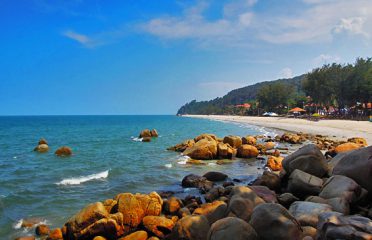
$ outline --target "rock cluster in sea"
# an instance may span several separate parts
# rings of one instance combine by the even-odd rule
[[[95,240],[114,239],[126,240],[133,239],[143,240],[168,239],[200,240],[245,239],[261,240],[282,239],[306,240],[315,239],[372,239],[372,146],[368,146],[363,138],[354,138],[344,142],[333,141],[323,137],[300,134],[287,134],[271,139],[249,136],[242,138],[234,136],[228,136],[222,139],[210,134],[204,134],[170,148],[202,161],[208,159],[241,157],[246,158],[256,157],[260,154],[270,154],[273,160],[268,161],[267,165],[277,171],[267,170],[250,185],[241,185],[222,172],[208,172],[202,176],[190,174],[183,178],[181,185],[186,188],[197,188],[201,195],[178,198],[172,192],[143,194],[121,193],[110,199],[88,205],[69,219],[62,228],[51,230],[42,225],[37,228],[38,234],[49,234],[47,239],[65,239],[70,240],[91,239]],[[274,142],[284,141],[293,144],[306,142],[302,147],[282,159]]]
[[[155,138],[159,136],[157,131],[156,129],[148,130],[150,129],[145,129],[140,132],[139,137],[140,138],[142,139],[142,142],[150,142],[152,138]]]
[[[35,151],[39,153],[45,153],[49,151],[49,147],[47,141],[43,138],[41,138],[38,143],[37,147],[34,148],[34,152]],[[55,151],[55,155],[60,157],[64,157],[72,155],[72,150],[71,148],[66,146],[62,146]]]

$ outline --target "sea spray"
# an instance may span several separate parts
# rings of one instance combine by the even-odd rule
[[[80,177],[64,179],[60,182],[56,183],[58,185],[78,185],[85,182],[98,179],[103,179],[107,178],[109,174],[109,170],[108,170],[98,173],[85,176],[80,176]]]

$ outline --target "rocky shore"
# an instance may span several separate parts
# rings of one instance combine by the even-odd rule
[[[350,138],[345,141],[337,141],[318,135],[286,133],[275,138],[264,136],[227,136],[221,139],[212,134],[203,134],[171,147],[167,150],[177,151],[191,159],[187,161],[191,164],[201,164],[206,161],[219,159],[221,165],[227,159],[232,162],[237,158],[247,159],[262,158],[266,165],[262,175],[253,182],[247,185],[220,172],[208,172],[201,176],[193,174],[185,176],[180,184],[185,188],[197,188],[201,195],[189,195],[181,198],[176,196],[171,192],[152,192],[148,194],[120,193],[112,198],[90,204],[70,218],[61,228],[51,230],[45,225],[36,226],[35,233],[38,238],[52,240],[63,239],[70,240],[91,239],[95,240],[114,239],[126,240],[135,239],[141,240],[170,239],[210,240],[229,239],[293,239],[297,240],[324,239],[372,239],[372,149],[363,138]],[[302,146],[291,154],[286,146]],[[35,236],[17,238],[21,240],[35,239]],[[145,132],[150,138],[158,134]]]

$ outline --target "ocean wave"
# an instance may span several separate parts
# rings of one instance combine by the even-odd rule
[[[187,164],[187,162],[190,158],[190,157],[183,155],[182,155],[177,159],[177,163],[181,165],[183,165]]]
[[[99,179],[103,179],[107,178],[109,174],[109,170],[108,170],[98,173],[85,176],[80,176],[80,177],[64,179],[60,182],[56,183],[58,185],[76,185],[89,181]]]
[[[24,219],[21,219],[17,221],[13,224],[13,229],[21,229],[24,221]],[[39,222],[34,222],[36,223],[32,225],[34,226],[43,225],[49,225],[48,221],[46,220],[40,220]]]
[[[133,141],[140,142],[144,139],[142,138],[134,137],[132,136],[131,138]]]
[[[172,168],[172,164],[170,163],[168,164],[163,165],[167,168]]]

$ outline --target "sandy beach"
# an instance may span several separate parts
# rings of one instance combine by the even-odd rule
[[[338,120],[321,120],[317,122],[302,119],[298,119],[278,117],[266,117],[244,116],[218,115],[185,115],[185,117],[203,118],[206,119],[250,124],[264,127],[296,132],[301,132],[313,134],[320,134],[339,139],[343,139],[353,137],[362,137],[366,139],[369,145],[372,144],[372,122],[364,121]]]

